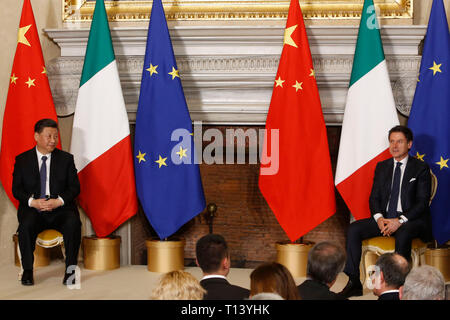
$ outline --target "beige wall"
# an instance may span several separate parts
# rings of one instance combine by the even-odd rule
[[[431,8],[432,2],[434,1],[430,0],[414,0],[414,24],[420,25],[421,24],[427,24]],[[447,18],[450,22],[450,0],[444,0],[444,4],[446,9],[447,17]]]
[[[3,121],[3,115],[9,83],[9,79],[17,41],[17,33],[22,7],[23,0],[1,0],[0,6],[0,37],[2,44],[2,49],[0,53],[0,120]],[[61,0],[31,0],[37,25],[40,35],[44,58],[47,63],[52,59],[59,56],[59,49],[42,31],[43,28],[56,28],[62,26],[61,17]],[[17,221],[15,209],[7,198],[3,188],[0,187],[0,264],[9,264],[13,263],[13,253],[12,236],[17,227]],[[432,0],[415,0],[414,7],[415,13],[414,24],[427,24],[428,20],[429,12]],[[69,148],[71,132],[72,117],[59,119],[63,149],[67,150]],[[448,16],[450,17],[450,0],[444,0],[446,7]],[[177,24],[175,21],[168,24]],[[121,24],[113,24],[114,27]]]

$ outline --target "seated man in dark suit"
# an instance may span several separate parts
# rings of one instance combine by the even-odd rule
[[[362,287],[359,270],[363,240],[378,236],[395,237],[395,251],[410,261],[411,256],[412,239],[419,237],[424,241],[431,241],[431,218],[429,210],[429,204],[431,193],[431,180],[430,169],[426,163],[407,154],[413,143],[413,132],[406,126],[396,126],[389,131],[389,148],[392,158],[379,162],[376,167],[373,180],[373,184],[369,200],[369,206],[372,217],[353,222],[348,229],[347,244],[347,261],[344,271],[349,277],[349,281],[341,293],[345,297],[362,295]]]
[[[329,242],[322,242],[315,245],[308,253],[307,272],[308,279],[303,282],[298,288],[301,299],[306,300],[347,300],[330,290],[336,280],[339,273],[343,271],[345,260],[345,253],[341,247]]]
[[[75,199],[81,190],[72,154],[56,149],[59,140],[57,123],[51,119],[43,119],[36,122],[34,137],[36,142],[36,146],[16,157],[13,175],[12,191],[15,198],[19,201],[18,214],[19,225],[18,230],[18,241],[22,260],[23,272],[21,280],[23,285],[33,285],[33,264],[36,239],[39,233],[46,229],[54,229],[59,231],[63,234],[64,244],[66,252],[66,270],[62,284],[67,284],[69,278],[74,280],[72,276],[76,273],[73,267],[68,270],[68,266],[76,266],[81,237],[81,223]]]
[[[207,292],[204,297],[204,300],[242,300],[249,297],[249,290],[238,286],[232,285],[227,281],[226,277],[229,273],[231,264],[227,244],[225,240],[221,235],[213,234],[208,234],[198,240],[196,246],[196,257],[197,265],[203,270],[203,277],[200,283]]]
[[[410,270],[408,261],[401,255],[394,253],[386,253],[379,257],[375,265],[376,268],[374,276],[371,277],[374,288],[373,289],[374,294],[380,298],[377,300],[399,300],[399,288],[404,284],[406,277]]]

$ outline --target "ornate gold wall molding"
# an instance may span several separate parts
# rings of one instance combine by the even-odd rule
[[[241,1],[235,0],[224,0],[220,1],[208,0],[163,0],[167,20],[268,20],[285,19],[288,13],[289,1],[264,0],[266,1],[248,0]],[[359,19],[362,11],[363,0],[299,0],[305,19]],[[145,1],[115,0],[105,2],[110,21],[144,21],[149,19],[152,1]],[[385,19],[413,19],[413,0],[374,0],[376,6],[379,11],[378,17]],[[62,0],[62,18],[64,22],[91,21],[95,5],[95,0]]]

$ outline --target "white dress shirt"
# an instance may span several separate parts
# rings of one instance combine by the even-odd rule
[[[389,290],[385,291],[382,293],[381,294],[381,295],[389,293],[399,293],[399,290],[397,289],[392,289],[394,290]]]
[[[399,212],[403,212],[401,202],[401,197],[402,183],[405,170],[408,160],[409,156],[408,154],[405,158],[398,162],[403,163],[400,167],[401,172],[400,179],[400,186],[397,205],[397,211]],[[374,216],[375,221],[378,221],[379,217],[380,218],[384,216],[380,213],[375,213]],[[398,160],[397,162],[394,158],[393,161],[394,161],[393,172],[392,177],[394,177],[395,170]],[[406,223],[408,220],[404,215],[400,215],[400,216]],[[390,200],[389,200],[386,208],[386,212],[388,209]],[[393,180],[392,178],[391,185],[391,190],[392,188]]]
[[[45,154],[40,153],[36,147],[35,149],[37,154],[38,162],[38,168],[40,172],[40,170],[43,162],[42,157],[45,156],[47,157],[46,164],[46,180],[45,195],[50,195],[50,169],[51,157],[51,153]],[[33,194],[29,199],[28,204],[30,208],[31,206],[31,201],[35,199]],[[62,205],[64,205],[64,201],[59,195],[58,198],[62,201]]]
[[[204,280],[214,278],[219,278],[227,280],[228,279],[224,276],[220,275],[208,275],[204,276],[201,280]]]

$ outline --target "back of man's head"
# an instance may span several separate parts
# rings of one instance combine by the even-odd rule
[[[384,280],[386,287],[393,289],[398,289],[404,284],[406,276],[407,276],[410,270],[408,262],[404,257],[396,253],[387,253],[380,256],[377,260],[376,265],[380,270],[383,274]]]
[[[227,244],[225,240],[221,235],[215,234],[209,234],[204,236],[197,241],[196,248],[196,256],[198,265],[202,269],[203,273],[210,274],[216,272],[220,270],[223,259],[228,257],[228,249]]]
[[[330,242],[322,242],[315,245],[308,253],[307,274],[310,278],[325,284],[330,284],[335,281],[339,273],[343,270],[345,262],[345,253],[342,248]]]
[[[400,292],[400,296],[401,300],[445,300],[445,281],[440,271],[432,266],[425,265],[423,266],[413,268],[406,278],[404,285]]]

